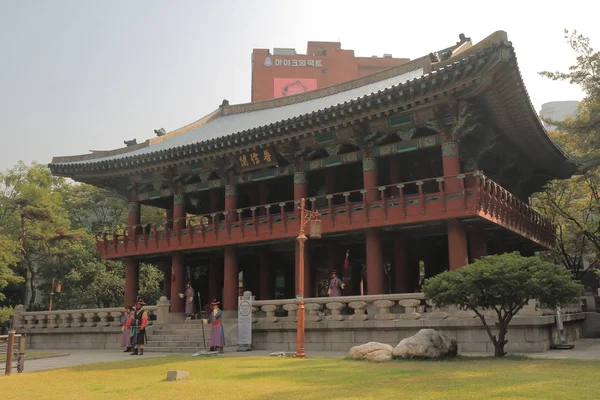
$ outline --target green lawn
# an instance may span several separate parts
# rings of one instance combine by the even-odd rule
[[[301,360],[285,358],[251,357],[196,358],[180,356],[146,359],[138,358],[130,361],[90,365],[73,368],[32,373],[14,374],[10,377],[0,377],[3,399],[179,399],[190,398],[226,400],[233,399],[303,399],[500,399],[504,400],[513,399],[594,399],[600,392],[600,361],[568,360],[549,360],[518,358],[497,359],[487,358],[459,358],[455,360],[430,362],[400,361],[380,364],[339,359],[311,359]],[[175,382],[163,382],[169,369],[178,369],[190,372],[191,380]]]

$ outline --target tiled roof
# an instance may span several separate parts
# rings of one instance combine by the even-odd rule
[[[63,162],[58,164],[65,165],[93,163],[115,160],[149,154],[169,149],[173,149],[188,145],[207,141],[233,134],[269,125],[278,122],[320,111],[388,89],[423,76],[423,69],[418,68],[411,71],[372,83],[345,91],[302,102],[282,106],[251,111],[241,113],[224,115],[213,119],[201,126],[183,134],[168,139],[160,143],[128,152],[83,161]]]

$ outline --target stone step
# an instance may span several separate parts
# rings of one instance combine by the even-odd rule
[[[154,330],[151,332],[151,336],[156,335],[166,336],[171,335],[190,335],[194,336],[198,335],[202,336],[202,330],[198,329],[199,330],[181,330],[165,329],[163,330]],[[210,330],[205,330],[204,333],[206,335],[210,335]]]
[[[183,347],[197,347],[204,346],[203,342],[201,341],[150,341],[146,344],[150,347],[172,348]],[[207,343],[208,346],[208,340]]]
[[[207,342],[210,339],[210,335],[208,334],[204,336],[200,333],[201,334],[180,334],[170,335],[154,334],[148,336],[148,341],[154,342],[157,341],[202,341],[205,337]]]
[[[144,350],[148,352],[174,353],[188,354],[192,354],[204,349],[204,346],[192,347],[176,347],[178,348],[172,347],[152,347],[147,345]],[[208,346],[207,349],[208,351]]]
[[[161,329],[161,328],[178,329],[182,329],[186,330],[193,329],[201,329],[202,327],[209,328],[210,328],[210,325],[200,324],[168,324],[170,325],[162,326],[156,326],[156,328]]]

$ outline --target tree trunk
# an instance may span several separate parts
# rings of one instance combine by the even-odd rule
[[[498,334],[498,339],[495,344],[494,342],[495,347],[495,351],[494,356],[497,357],[502,357],[506,355],[504,351],[504,347],[507,342],[507,340],[505,339],[507,331],[506,328],[507,324],[503,321],[499,321],[498,326],[499,331]]]

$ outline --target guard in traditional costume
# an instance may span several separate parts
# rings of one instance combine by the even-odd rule
[[[148,313],[142,307],[146,304],[141,300],[136,301],[136,308],[133,319],[132,336],[135,336],[135,348],[131,354],[132,355],[143,355],[144,346],[147,342],[146,328],[148,321]]]
[[[218,351],[221,355],[223,352],[223,348],[225,343],[224,332],[223,327],[221,322],[222,316],[222,312],[219,308],[220,303],[215,299],[211,304],[213,309],[208,318],[207,323],[211,324],[210,347],[210,351]]]
[[[129,306],[126,306],[124,315],[121,318],[122,327],[121,346],[126,348],[123,352],[132,352],[133,348],[131,341],[131,327],[134,314],[133,312],[133,308]]]
[[[342,296],[342,291],[345,285],[344,284],[341,279],[340,280],[337,276],[336,271],[333,271],[332,274],[329,286],[328,293],[330,297],[338,297]]]
[[[185,309],[186,319],[191,319],[195,314],[195,305],[194,300],[195,296],[195,292],[191,285],[191,282],[187,281],[185,286],[186,288],[184,295],[185,293]]]

